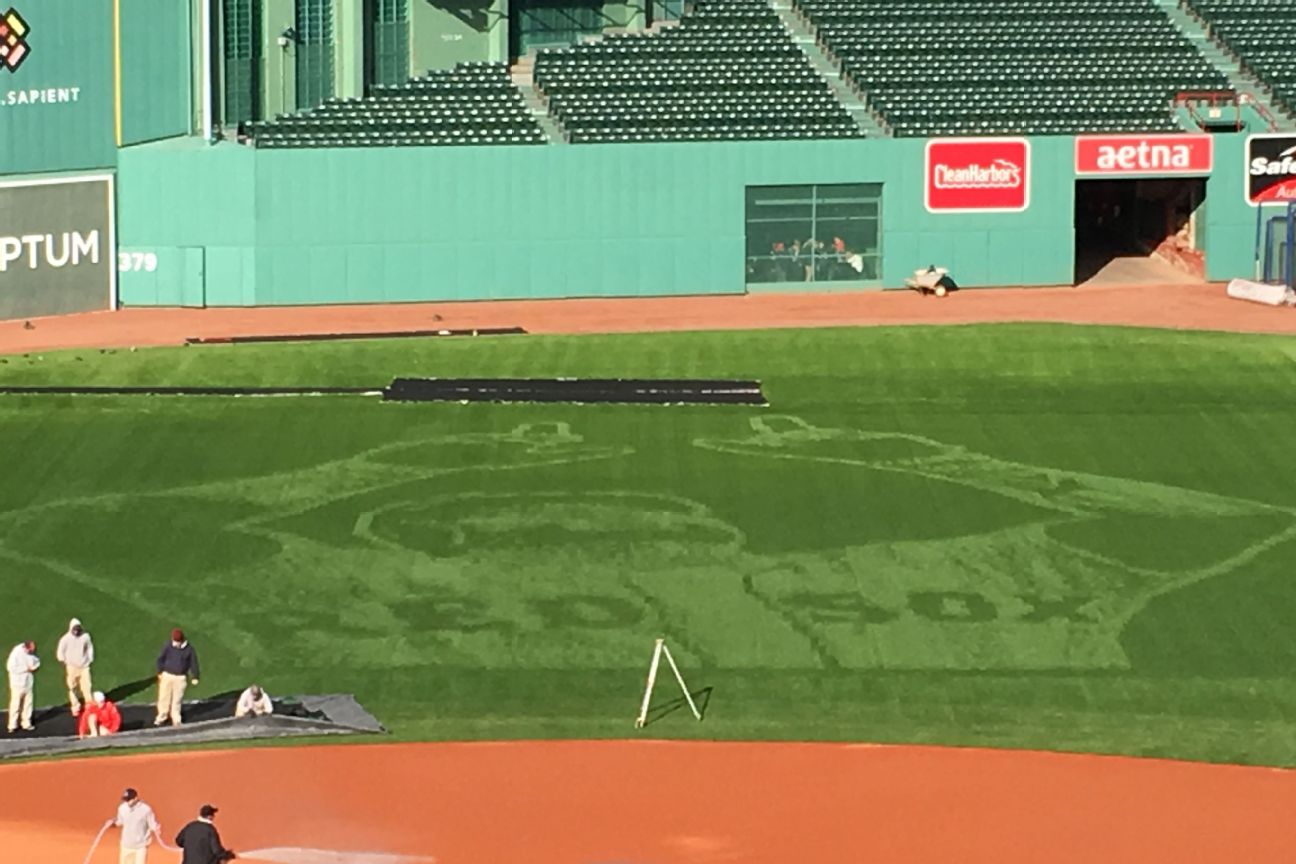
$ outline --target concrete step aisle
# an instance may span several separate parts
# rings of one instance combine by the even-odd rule
[[[808,58],[814,68],[827,82],[840,103],[850,113],[859,129],[868,137],[890,137],[890,130],[868,103],[866,98],[857,92],[842,75],[841,71],[817,42],[813,28],[802,18],[792,6],[790,0],[770,0],[770,5],[782,21],[792,40]]]
[[[569,144],[566,135],[561,126],[549,112],[543,98],[534,83],[534,55],[518,58],[510,69],[510,77],[514,85],[519,89],[530,112],[545,133],[550,144]]]

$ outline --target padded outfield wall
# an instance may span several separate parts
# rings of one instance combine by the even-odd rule
[[[745,292],[745,192],[752,185],[882,183],[881,278],[871,287],[899,287],[914,268],[931,263],[947,266],[963,286],[1070,284],[1073,278],[1075,171],[1072,137],[1033,139],[1029,207],[1020,213],[929,213],[924,201],[925,141],[901,139],[803,142],[259,151],[235,145],[208,146],[188,140],[123,149],[119,162],[119,233],[122,250],[157,263],[120,274],[121,301],[127,305],[254,305],[595,296],[636,296]],[[1211,279],[1250,275],[1255,213],[1243,200],[1243,135],[1216,136],[1215,168],[1208,182],[1204,235]],[[785,282],[783,290],[817,287]]]
[[[0,63],[0,176],[111,168],[116,164],[117,146],[189,134],[197,125],[194,102],[194,23],[198,0],[11,0],[0,4],[0,19],[12,18],[3,25],[21,41]]]

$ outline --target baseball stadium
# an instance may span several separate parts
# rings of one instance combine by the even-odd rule
[[[1296,1],[1258,0],[4,0],[0,17],[0,639],[6,661],[6,731],[0,741],[0,861],[50,864],[713,864],[1293,862],[1296,854],[1296,458]]]

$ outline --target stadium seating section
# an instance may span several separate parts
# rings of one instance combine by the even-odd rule
[[[280,118],[271,122],[252,124],[249,130],[259,148],[485,144],[543,144],[548,140],[510,78],[505,63],[467,63],[448,71],[432,72],[403,84],[374,87],[369,97],[360,99],[331,99],[312,110]]]
[[[796,0],[803,15],[816,29],[819,40],[897,136],[1021,133],[1026,134],[1178,130],[1170,104],[1179,91],[1228,89],[1228,81],[1151,0]],[[1232,0],[1240,4],[1266,0]]]
[[[539,53],[535,68],[536,84],[544,94],[550,111],[572,143],[740,139],[846,138],[863,134],[765,0],[700,0],[678,26],[656,35],[611,36],[600,42]]]
[[[1212,35],[1234,54],[1241,63],[1257,77],[1269,85],[1274,95],[1291,110],[1296,110],[1296,35],[1296,0],[1185,0],[1187,7],[1209,27]]]

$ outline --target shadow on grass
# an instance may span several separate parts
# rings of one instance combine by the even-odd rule
[[[154,686],[157,681],[156,676],[150,676],[135,681],[120,685],[106,692],[107,699],[113,702],[121,702]]]
[[[681,696],[650,708],[645,721],[645,728],[682,709],[687,711],[688,704],[685,697]],[[690,693],[703,719],[705,718],[714,687],[709,686]]]

